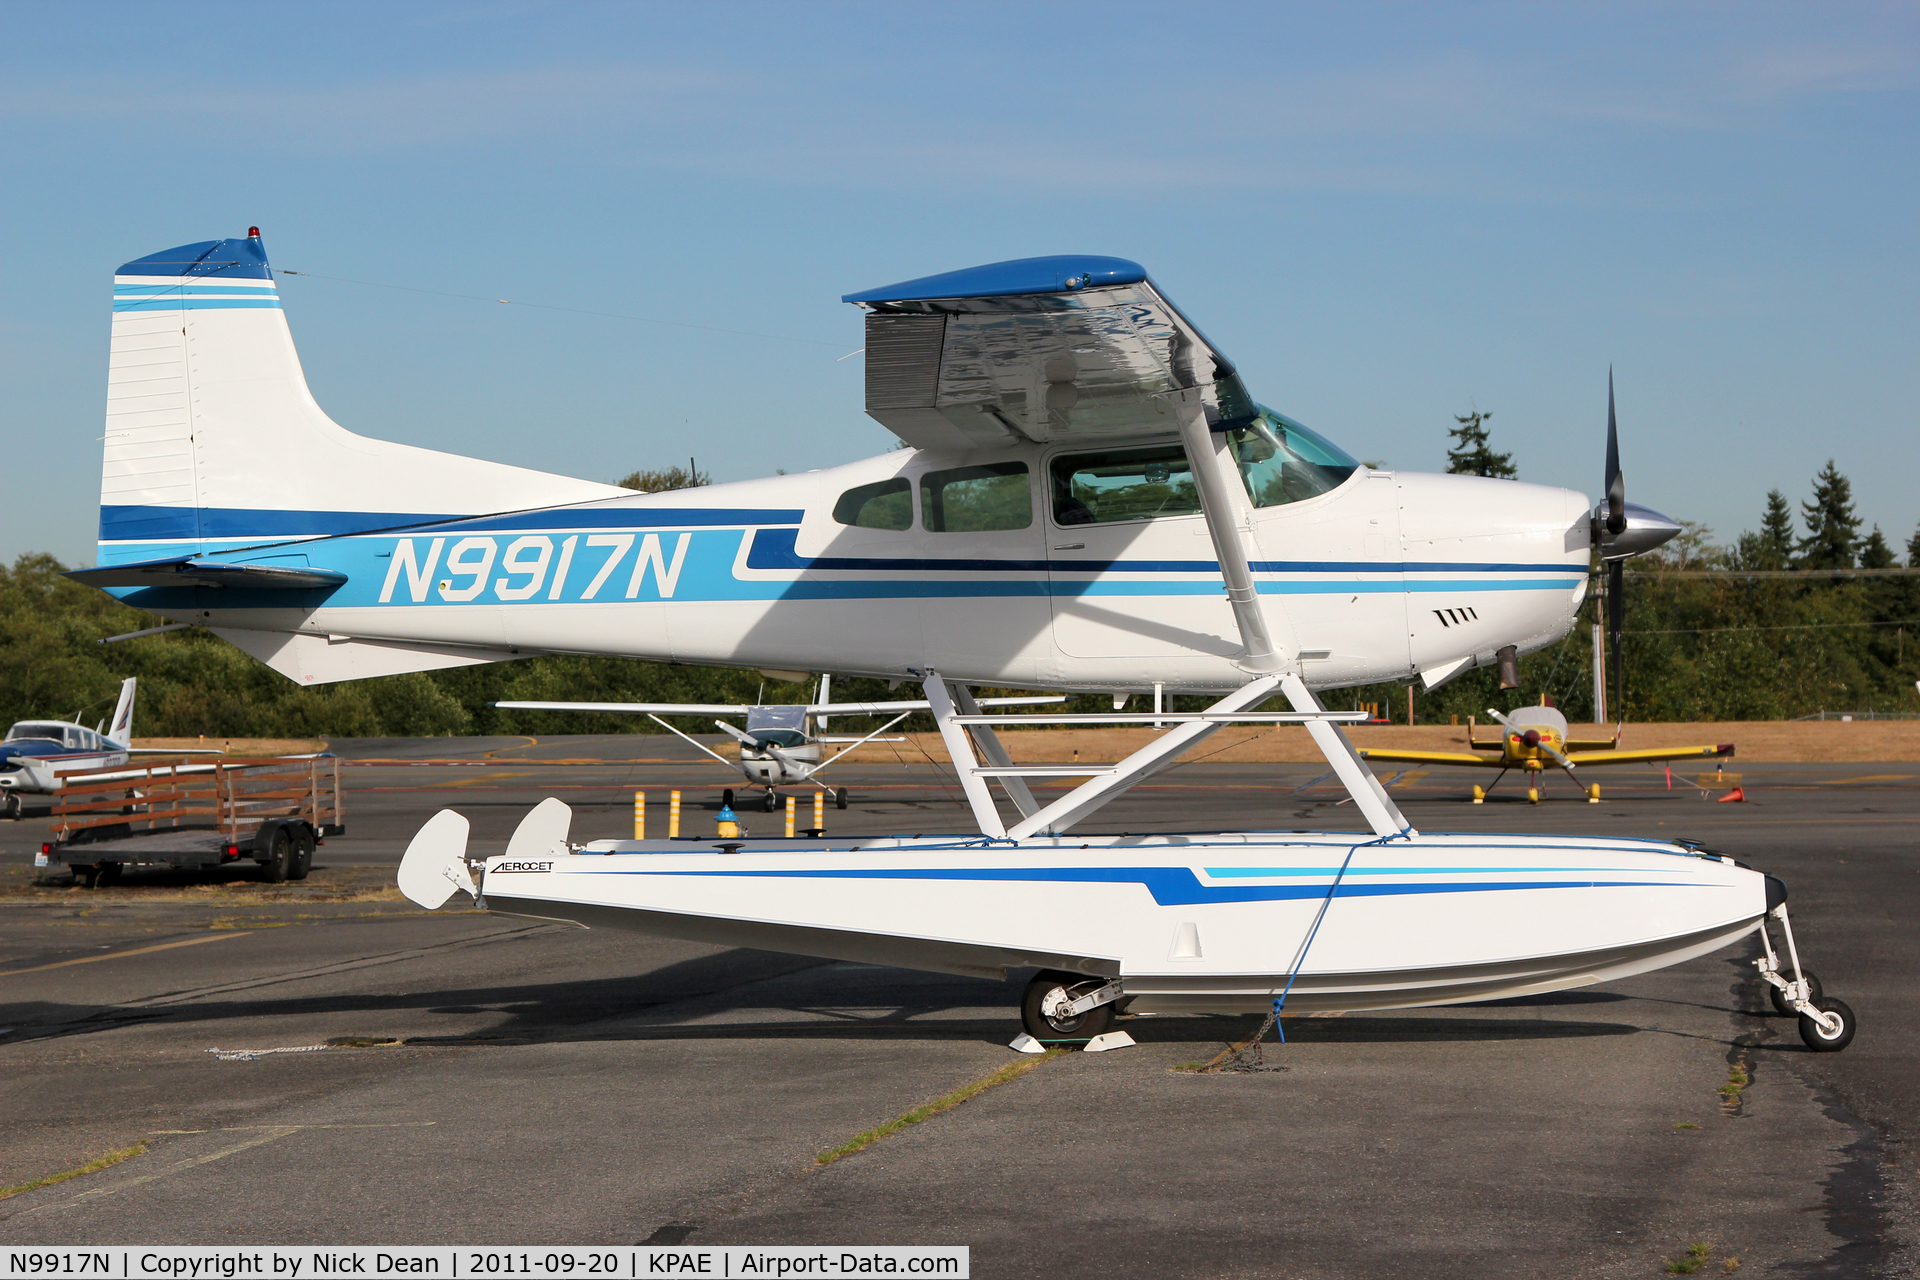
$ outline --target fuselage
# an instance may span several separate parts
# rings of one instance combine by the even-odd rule
[[[1096,444],[1016,445],[951,453],[905,449],[822,471],[343,536],[301,539],[254,533],[249,547],[199,547],[227,562],[305,565],[347,575],[340,586],[300,591],[120,588],[129,603],[217,628],[231,640],[267,632],[414,645],[481,646],[494,655],[559,652],[909,678],[934,668],[949,678],[996,686],[1098,691],[1222,691],[1244,684],[1239,642],[1204,519],[1172,484],[1162,505],[1092,522],[1063,486],[1136,468],[1134,492],[1165,483],[1165,468],[1108,459],[1178,449],[1174,441],[1101,451]],[[1272,633],[1316,689],[1425,676],[1429,685],[1493,660],[1506,644],[1530,652],[1566,635],[1586,590],[1590,537],[1587,499],[1573,491],[1508,481],[1356,468],[1327,491],[1263,506],[1250,499],[1238,514]],[[178,544],[134,541],[102,546],[103,560],[129,562],[174,553]]]
[[[4,742],[0,742],[0,790],[47,795],[61,788],[63,774],[111,768],[127,763],[130,755],[123,746],[84,726],[65,722],[24,722],[13,726]]]

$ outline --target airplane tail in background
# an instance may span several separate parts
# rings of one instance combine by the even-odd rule
[[[102,481],[99,565],[110,565],[608,497],[625,491],[606,485],[354,435],[330,420],[309,392],[257,227],[246,237],[181,246],[124,264],[116,273]]]
[[[110,741],[123,748],[130,746],[136,685],[136,678],[130,677],[123,681],[117,704],[105,735]]]

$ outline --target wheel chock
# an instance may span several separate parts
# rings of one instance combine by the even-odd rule
[[[1137,1044],[1128,1032],[1122,1031],[1106,1032],[1091,1038],[1084,1047],[1084,1052],[1096,1053],[1133,1046]]]
[[[1742,802],[1746,801],[1743,787],[1736,787],[1717,799],[1716,803]]]
[[[1046,1052],[1046,1046],[1028,1034],[1023,1033],[1010,1042],[1009,1047],[1016,1052],[1024,1054],[1042,1054]]]

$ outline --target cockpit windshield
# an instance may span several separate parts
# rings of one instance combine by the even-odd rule
[[[1308,428],[1261,405],[1250,424],[1225,433],[1249,495],[1256,507],[1271,507],[1315,497],[1340,485],[1359,468],[1359,463],[1330,442]]]
[[[794,730],[775,729],[754,731],[751,735],[757,746],[764,748],[770,746],[786,749],[801,747],[807,744],[803,734]]]
[[[49,742],[55,746],[65,746],[66,727],[58,723],[20,722],[11,726],[6,735],[6,741],[30,740]]]
[[[752,707],[748,709],[746,730],[760,748],[771,746],[787,749],[805,746],[807,741],[804,731],[807,707],[798,705]]]

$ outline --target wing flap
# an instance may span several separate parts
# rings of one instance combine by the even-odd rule
[[[1201,387],[1213,423],[1249,418],[1254,410],[1231,365],[1157,288],[1138,264],[1114,258],[1057,257],[993,264],[846,296],[845,300],[867,308],[867,412],[911,444],[928,448],[975,447],[1021,439],[1043,442],[1080,437],[1129,438],[1167,434],[1176,428],[1166,393]]]

